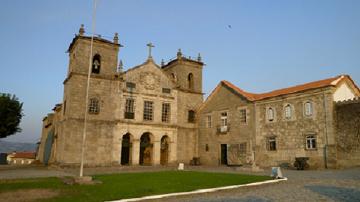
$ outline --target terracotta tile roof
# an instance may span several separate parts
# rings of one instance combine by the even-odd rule
[[[31,159],[35,159],[35,153],[33,152],[18,152],[14,154],[13,158],[24,158]]]
[[[230,88],[250,101],[254,101],[261,100],[278,96],[295,93],[304,91],[314,89],[332,86],[335,86],[345,79],[347,79],[353,84],[356,89],[360,92],[359,88],[356,85],[352,79],[347,75],[340,75],[335,77],[321,80],[307,83],[286,88],[280,89],[265,93],[257,94],[247,92],[239,88],[231,83],[227,81],[221,81],[222,84]]]
[[[250,101],[254,101],[256,96],[258,95],[256,94],[250,93],[243,90],[239,88],[231,83],[227,81],[224,80],[220,82],[222,83],[222,84],[230,88],[231,89],[232,89],[237,93],[244,97]]]

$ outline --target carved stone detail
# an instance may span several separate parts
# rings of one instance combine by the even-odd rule
[[[142,85],[143,85],[145,89],[149,90],[153,90],[157,88],[159,88],[160,84],[160,80],[159,76],[151,72],[142,72],[140,76],[140,81]]]

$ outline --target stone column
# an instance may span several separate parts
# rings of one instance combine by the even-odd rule
[[[153,165],[159,165],[160,163],[160,141],[154,141],[153,146],[154,144],[153,153]]]
[[[139,161],[140,149],[140,143],[139,139],[134,139],[132,142],[132,154],[131,158],[132,156],[131,162],[132,160],[132,165],[139,165]]]

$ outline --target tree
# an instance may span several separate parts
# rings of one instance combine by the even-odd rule
[[[23,103],[20,103],[15,95],[6,94],[0,93],[0,138],[4,138],[8,136],[12,135],[18,132],[21,132],[21,127],[20,129],[19,124],[23,115],[22,111],[22,107]]]

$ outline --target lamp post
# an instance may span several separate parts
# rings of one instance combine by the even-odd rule
[[[79,176],[82,177],[83,177],[83,169],[84,164],[85,146],[87,129],[87,121],[88,115],[87,111],[88,107],[88,101],[90,85],[90,80],[92,63],[93,47],[93,42],[95,30],[96,20],[96,12],[97,0],[94,0],[94,5],[92,19],[92,27],[91,40],[90,47],[89,62],[88,73],[86,91],[86,95],[84,117],[84,124],[82,141],[81,150],[81,156],[80,171]]]

